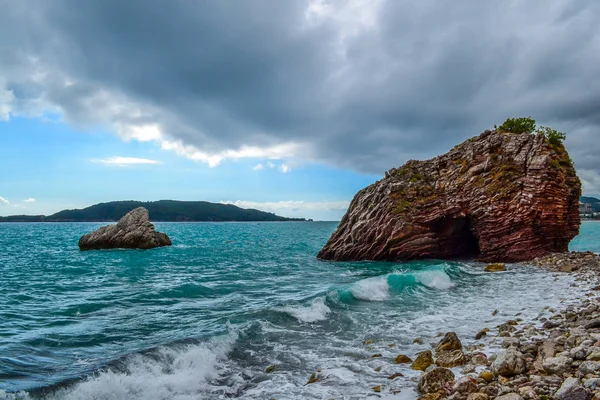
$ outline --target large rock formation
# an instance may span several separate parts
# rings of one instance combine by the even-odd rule
[[[400,168],[388,171],[383,179],[360,191],[354,198],[340,224],[318,256],[322,259],[337,260],[401,260],[431,258],[477,257],[482,261],[518,262],[528,260],[553,252],[567,252],[570,240],[578,234],[580,223],[578,208],[581,184],[563,144],[551,143],[541,134],[518,134],[488,131],[459,145],[446,154],[427,161],[410,161]]]
[[[93,232],[82,236],[78,242],[80,250],[106,249],[121,248],[148,249],[158,247],[172,245],[171,241],[167,235],[163,233],[155,231],[155,227],[149,220],[149,215],[147,210],[141,206],[128,213],[120,219],[116,225],[104,226]]]

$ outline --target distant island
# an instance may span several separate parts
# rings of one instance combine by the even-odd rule
[[[143,207],[148,210],[152,221],[159,222],[205,222],[250,221],[307,221],[303,218],[288,218],[255,209],[244,209],[233,205],[207,202],[203,201],[185,201],[162,200],[152,202],[130,201],[117,201],[97,204],[83,209],[64,210],[49,216],[39,215],[20,215],[0,217],[0,222],[108,222],[117,221],[129,212],[138,207]]]

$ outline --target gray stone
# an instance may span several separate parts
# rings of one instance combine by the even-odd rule
[[[467,400],[488,400],[489,398],[487,394],[483,393],[471,393],[467,398]]]
[[[512,347],[519,348],[520,344],[519,339],[517,338],[505,338],[502,343],[502,347],[507,348]]]
[[[102,227],[95,231],[87,234],[81,237],[78,243],[80,250],[111,249],[118,248],[141,249],[147,249],[172,245],[171,241],[166,234],[155,231],[154,225],[149,220],[148,211],[142,206],[131,211],[121,218],[117,224]]]
[[[430,393],[434,393],[444,388],[445,386],[454,382],[455,377],[454,373],[450,370],[445,368],[441,368],[437,367],[428,372],[427,372],[422,375],[418,385],[418,391],[425,394]]]
[[[538,344],[534,342],[532,342],[526,341],[528,342],[521,343],[519,347],[519,350],[525,355],[529,354],[531,358],[532,357],[535,357],[538,353]]]
[[[582,386],[577,378],[571,378],[566,379],[558,390],[554,395],[555,400],[590,400],[593,395]]]
[[[475,366],[487,366],[490,364],[489,360],[484,353],[478,353],[471,356],[471,363]]]
[[[522,353],[521,353],[512,347],[498,354],[492,365],[492,370],[495,375],[510,376],[516,375],[525,372],[526,368],[526,362]]]
[[[561,374],[565,372],[571,366],[572,362],[570,358],[563,356],[557,356],[559,357],[554,357],[544,360],[542,365],[544,370],[549,374]]]
[[[464,376],[457,380],[453,388],[454,391],[463,394],[474,393],[478,391],[477,383],[472,377]]]
[[[585,325],[585,329],[593,329],[600,328],[600,319],[595,319],[597,320],[594,320]]]
[[[537,396],[533,387],[529,386],[519,387],[519,394],[526,400],[534,400],[538,397]]]
[[[568,339],[565,335],[561,335],[559,334],[559,335],[554,337],[554,342],[558,345],[564,346],[566,343]],[[561,332],[555,331],[558,333],[560,333]]]
[[[502,335],[503,334],[509,334],[516,331],[516,328],[512,325],[507,323],[503,323],[505,324],[502,324],[497,327],[500,334],[501,337]]]
[[[600,361],[600,352],[598,351],[592,351],[586,358],[587,360],[594,361]]]
[[[597,311],[597,306],[593,305],[590,305],[583,310],[583,314],[585,315],[589,315]]]
[[[542,365],[544,360],[555,356],[556,352],[556,346],[553,340],[547,340],[542,343],[543,344],[539,347],[536,360],[534,364],[536,369],[540,370],[543,368]]]
[[[485,394],[493,398],[497,397],[499,394],[499,387],[496,385],[486,385],[488,386],[483,386],[480,390],[480,392]]]
[[[587,349],[587,353],[588,355],[594,352],[599,352],[600,354],[600,347],[596,346],[592,346]]]
[[[535,326],[527,326],[524,330],[525,335],[529,337],[537,335],[539,333]]]
[[[543,328],[546,329],[552,329],[557,327],[561,325],[559,324],[561,323],[549,320],[543,324]]]
[[[521,396],[516,393],[509,393],[505,394],[496,398],[496,400],[523,400],[523,398]]]
[[[596,361],[585,361],[579,366],[579,370],[583,375],[595,373],[599,370],[600,370],[600,362]]]
[[[466,364],[466,358],[462,350],[454,350],[452,351],[443,351],[438,353],[436,360],[436,365],[446,368],[452,368]]]
[[[571,349],[570,353],[570,357],[574,359],[575,360],[586,360],[587,350],[584,346],[579,346],[572,349]]]
[[[596,390],[600,385],[600,378],[590,378],[583,381],[585,387],[592,390]]]

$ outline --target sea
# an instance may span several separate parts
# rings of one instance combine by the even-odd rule
[[[492,328],[509,319],[538,320],[579,297],[572,274],[554,274],[524,265],[509,265],[506,273],[484,273],[484,265],[470,260],[445,261],[437,260],[406,262],[325,262],[315,256],[337,226],[336,222],[253,223],[156,223],[157,229],[170,235],[174,246],[144,251],[128,250],[78,251],[78,237],[103,225],[98,223],[0,223],[0,399],[190,400],[195,399],[416,399],[414,387],[420,373],[393,361],[400,353],[411,357],[440,340],[438,334],[454,330],[466,345],[474,342],[473,336],[484,327]],[[571,249],[600,252],[600,223],[585,222]],[[389,380],[393,373],[401,373],[405,376]]]

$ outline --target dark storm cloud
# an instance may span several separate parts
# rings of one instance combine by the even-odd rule
[[[477,0],[314,2],[311,9],[306,1],[81,1],[56,0],[51,2],[25,0],[18,2],[0,2],[6,13],[0,14],[0,69],[6,88],[13,90],[16,111],[26,112],[28,107],[54,107],[75,123],[158,124],[166,135],[209,153],[249,146],[270,146],[291,142],[303,144],[304,153],[289,155],[368,172],[381,172],[408,159],[430,157],[510,116],[531,115],[543,123],[569,132],[568,146],[589,190],[600,191],[598,175],[600,83],[596,76],[600,70],[600,4],[595,0],[543,0],[494,2]]]

